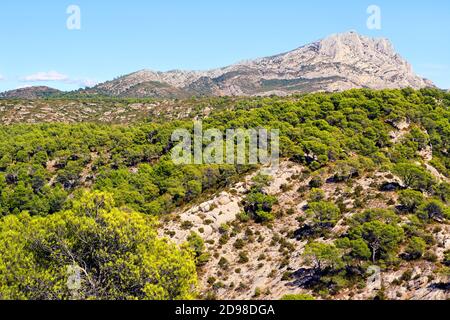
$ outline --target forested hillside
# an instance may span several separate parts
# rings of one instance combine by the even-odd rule
[[[77,123],[68,124],[35,120],[35,124],[13,124],[0,126],[0,298],[41,299],[81,298],[86,299],[173,299],[203,297],[235,297],[229,291],[245,292],[245,297],[263,298],[274,296],[261,288],[227,283],[227,279],[219,279],[226,270],[239,273],[249,261],[247,244],[259,241],[267,247],[279,247],[280,256],[269,260],[259,251],[261,263],[273,265],[282,284],[294,280],[293,254],[298,254],[304,267],[313,272],[313,280],[278,293],[306,293],[317,298],[337,297],[347,290],[354,293],[364,285],[367,266],[374,264],[388,271],[424,260],[431,269],[427,284],[434,285],[445,294],[449,289],[444,279],[449,275],[450,253],[449,225],[450,213],[450,94],[436,89],[375,91],[361,89],[332,94],[321,93],[286,98],[208,99],[207,109],[193,100],[176,102],[184,116],[167,118],[164,109],[158,109],[158,115],[139,117],[140,107],[127,108],[128,124],[100,123],[87,115]],[[273,178],[254,174],[258,167],[246,165],[173,165],[170,156],[172,131],[181,128],[193,129],[192,116],[202,118],[204,129],[257,128],[280,129],[281,158],[300,169],[272,193],[269,189]],[[201,230],[188,221],[181,221],[176,215],[231,188],[253,173],[252,179],[241,193],[234,192],[239,199],[237,218],[219,226],[216,238],[202,236]],[[190,233],[186,239],[176,245],[161,238],[157,231],[170,225]],[[82,286],[74,291],[67,287],[67,266],[79,266]],[[238,254],[238,267],[219,254],[229,243]],[[296,206],[284,202],[279,189],[296,193]],[[2,113],[21,101],[2,102]],[[179,231],[174,229],[164,232],[169,238]],[[273,236],[266,244],[263,233]],[[291,230],[293,222],[298,224],[298,230]],[[300,240],[304,245],[293,251]],[[384,298],[382,290],[376,296]],[[115,101],[108,109],[117,107]]]

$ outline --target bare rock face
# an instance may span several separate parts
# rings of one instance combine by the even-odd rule
[[[296,93],[323,91],[331,92],[359,88],[368,88],[375,89],[411,87],[417,89],[427,87],[434,87],[433,83],[416,75],[413,71],[411,65],[396,53],[390,41],[386,39],[374,39],[351,32],[328,36],[324,39],[283,54],[240,63],[219,69],[204,71],[180,71],[158,72],[144,70],[101,84],[89,90],[117,96],[186,97],[194,95],[225,96],[286,95]]]

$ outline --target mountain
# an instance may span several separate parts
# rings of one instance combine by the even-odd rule
[[[324,39],[301,47],[289,52],[259,59],[241,62],[227,67],[206,71],[183,71],[177,70],[162,72],[143,70],[103,83],[91,88],[75,91],[76,95],[103,95],[117,97],[187,98],[193,96],[248,96],[285,95],[320,91],[333,92],[355,88],[390,89],[409,87],[416,89],[427,87],[434,87],[433,83],[416,75],[407,61],[397,54],[389,40],[385,39],[374,39],[352,32],[330,35]],[[59,94],[56,90],[45,87],[34,87],[11,91],[0,95],[0,98],[36,98]]]
[[[44,86],[34,86],[32,87],[27,87],[13,90],[0,93],[0,98],[9,99],[34,99],[50,97],[62,93],[59,90]]]
[[[285,53],[255,60],[238,63],[224,68],[206,71],[179,71],[158,72],[147,70],[139,71],[99,85],[85,91],[92,94],[102,94],[125,97],[187,97],[195,95],[216,96],[247,96],[276,94],[277,95],[321,91],[335,92],[355,88],[365,88],[378,89],[411,87],[415,89],[434,86],[432,82],[417,76],[413,71],[411,65],[396,53],[388,39],[374,39],[351,32],[332,35],[327,38]]]

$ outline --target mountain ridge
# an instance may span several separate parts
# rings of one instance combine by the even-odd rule
[[[252,60],[245,60],[225,67],[203,71],[173,70],[164,72],[143,69],[97,85],[91,88],[81,89],[75,92],[87,95],[99,95],[140,98],[148,97],[159,98],[186,98],[192,96],[258,96],[277,95],[284,96],[297,93],[323,92],[334,92],[357,88],[384,89],[393,89],[409,87],[416,89],[435,86],[432,82],[415,74],[411,65],[396,52],[391,42],[385,38],[371,38],[352,31],[344,33],[338,33],[287,52]]]

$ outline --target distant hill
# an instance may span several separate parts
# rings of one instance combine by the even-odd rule
[[[56,89],[44,86],[35,86],[33,87],[27,87],[9,91],[3,92],[5,93],[0,93],[0,98],[15,99],[33,99],[44,98],[54,96],[63,93]]]

